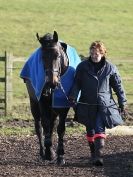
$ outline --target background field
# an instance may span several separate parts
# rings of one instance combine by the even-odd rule
[[[57,30],[61,39],[76,47],[79,53],[85,55],[88,53],[88,47],[92,41],[97,40],[102,40],[106,45],[108,49],[109,57],[114,58],[119,58],[123,57],[125,59],[132,57],[133,45],[132,46],[133,36],[133,0],[94,0],[96,1],[88,0],[77,0],[73,1],[69,0],[37,0],[39,1],[33,0],[0,0],[0,37],[1,41],[0,46],[1,52],[6,50],[13,53],[18,56],[29,56],[34,49],[38,46],[35,35],[37,31],[42,35],[48,32],[52,32],[53,30]]]
[[[88,0],[77,0],[73,1],[69,0],[37,0],[0,0],[0,53],[2,56],[5,50],[9,53],[13,53],[14,57],[25,57],[25,60],[39,45],[36,39],[36,32],[43,36],[47,32],[57,31],[60,39],[75,47],[80,55],[87,56],[88,54],[88,48],[91,42],[96,40],[100,40],[104,42],[107,48],[108,56],[109,60],[118,66],[121,75],[123,79],[124,87],[126,91],[130,110],[132,110],[133,96],[133,25],[133,0],[94,0],[96,1]],[[9,119],[24,119],[26,120],[31,119],[29,108],[25,102],[27,102],[27,94],[25,86],[19,76],[20,71],[24,63],[16,62],[14,63],[13,78],[13,105],[14,109],[9,118],[0,118],[1,122],[6,121]],[[2,67],[0,67],[0,76],[3,74]],[[0,85],[0,89],[2,90],[4,86]],[[21,131],[18,128],[17,131]]]

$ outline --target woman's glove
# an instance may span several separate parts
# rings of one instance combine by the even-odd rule
[[[123,118],[124,119],[126,119],[128,116],[128,112],[127,105],[119,105],[119,111],[121,115]]]
[[[69,95],[68,99],[70,103],[76,105],[76,99],[74,97],[70,96]]]

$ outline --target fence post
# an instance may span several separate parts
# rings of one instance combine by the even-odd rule
[[[6,97],[5,87],[6,83],[5,85],[6,80],[5,77],[5,72],[4,73],[4,75],[2,76],[0,76],[0,84],[3,83],[4,85],[4,90],[2,91],[1,89],[0,93],[0,112],[2,110],[4,110],[4,114],[6,117],[6,101],[5,97]],[[5,71],[5,65],[6,59],[6,51],[4,56],[0,56],[0,62],[3,62],[4,64],[4,71]],[[3,94],[1,94],[2,93],[3,91]]]
[[[6,56],[5,69],[5,90],[6,88],[5,92],[5,96],[6,102],[5,101],[6,105],[6,114],[7,116],[10,112],[11,114],[12,106],[12,100],[13,102],[12,91],[13,91],[12,88],[12,78],[13,62],[13,55],[11,54],[7,54],[6,52]]]

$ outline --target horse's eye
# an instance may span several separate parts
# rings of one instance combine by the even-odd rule
[[[59,52],[55,52],[54,55],[57,59],[58,58],[60,57],[60,53]]]

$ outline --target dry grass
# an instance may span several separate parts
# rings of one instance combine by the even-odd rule
[[[116,127],[111,129],[107,129],[106,132],[107,134],[116,135],[133,135],[133,126],[118,126]]]

